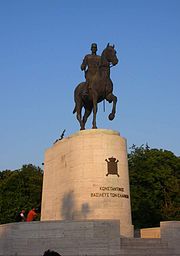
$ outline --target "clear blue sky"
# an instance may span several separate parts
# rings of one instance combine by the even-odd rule
[[[138,146],[147,142],[151,148],[160,148],[169,150],[180,156],[180,4],[180,0],[117,0],[87,1],[33,0],[29,1],[19,0],[0,0],[0,86],[1,90],[0,97],[0,170],[20,168],[24,164],[32,163],[39,166],[44,160],[44,152],[58,138],[64,128],[67,136],[79,130],[79,125],[72,111],[74,107],[73,90],[78,83],[84,80],[84,74],[80,69],[80,65],[85,54],[90,53],[90,46],[92,42],[97,42],[100,55],[108,42],[115,44],[119,61],[118,65],[111,69],[111,75],[114,85],[114,92],[118,98],[118,102],[116,119],[111,122],[107,119],[111,105],[106,102],[106,110],[104,114],[102,103],[99,107],[97,122],[99,128],[105,128],[120,131],[121,135],[127,138],[128,148],[134,144]],[[91,117],[86,127],[91,129]]]

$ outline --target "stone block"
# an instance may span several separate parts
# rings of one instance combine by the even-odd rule
[[[156,228],[145,228],[140,230],[140,234],[141,238],[160,238],[160,228],[158,227]]]
[[[161,237],[163,241],[167,241],[170,246],[174,249],[176,253],[180,253],[180,221],[167,221],[163,222],[160,222]]]
[[[133,237],[133,228],[131,220],[130,191],[129,193],[129,178],[127,156],[126,140],[120,136],[118,132],[110,130],[99,129],[95,130],[92,129],[78,132],[58,142],[48,149],[45,154],[43,186],[41,219],[42,221],[53,220],[105,220],[112,219],[121,221],[121,235],[129,237]]]
[[[114,252],[120,253],[119,225],[119,221],[110,220],[106,221],[105,220],[101,221],[99,220],[95,221],[91,220],[92,221],[50,221],[22,223],[15,223],[0,225],[0,256],[12,256],[16,255],[21,256],[42,256],[44,251],[49,249],[57,251],[63,255],[73,256],[78,255],[78,256],[87,255],[114,255]]]

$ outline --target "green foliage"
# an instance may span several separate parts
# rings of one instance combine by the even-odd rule
[[[180,174],[180,157],[175,156],[172,152],[166,150],[150,149],[148,145],[137,147],[133,144],[130,154],[128,154],[130,181],[131,195],[132,211],[133,223],[136,228],[159,226],[159,222],[164,220],[180,220],[180,192],[179,188]],[[42,180],[43,173],[41,169],[30,164],[28,165],[23,165],[21,169],[13,171],[7,170],[0,172],[0,224],[11,222],[15,221],[16,212],[25,209],[26,213],[33,207],[40,207],[41,200]]]
[[[13,171],[7,170],[0,172],[0,222],[1,224],[15,221],[15,216],[18,211],[25,209],[26,213],[32,208],[32,206],[36,207],[40,207],[41,198],[42,182],[42,178],[43,174],[41,169],[30,164],[28,165],[23,165],[21,169]]]
[[[165,220],[180,220],[180,192],[179,188],[180,164],[180,157],[175,156],[172,152],[166,150],[150,149],[148,145],[144,146],[136,147],[134,144],[131,149],[132,150],[128,157],[129,164],[130,182],[131,193],[132,213],[133,223],[136,228],[146,227],[150,227],[159,226],[159,222]]]

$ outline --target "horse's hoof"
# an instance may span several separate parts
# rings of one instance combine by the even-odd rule
[[[96,125],[95,127],[92,127],[92,129],[97,129]]]
[[[80,130],[85,130],[85,128],[80,128]]]
[[[114,119],[115,115],[115,114],[111,113],[110,115],[109,113],[109,120],[113,121],[112,120]]]

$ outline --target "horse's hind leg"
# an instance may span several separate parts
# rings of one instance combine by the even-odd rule
[[[80,130],[81,130],[85,129],[83,127],[82,115],[81,114],[82,109],[82,105],[83,104],[80,103],[76,104],[77,121],[78,119],[80,126]]]
[[[113,94],[111,93],[106,96],[106,100],[110,103],[113,102],[112,112],[109,114],[109,120],[113,120],[115,116],[116,110],[117,97]]]
[[[92,106],[91,108],[89,107],[87,108],[86,106],[85,111],[83,118],[83,122],[84,128],[85,130],[85,125],[89,116],[90,115],[92,111]]]

